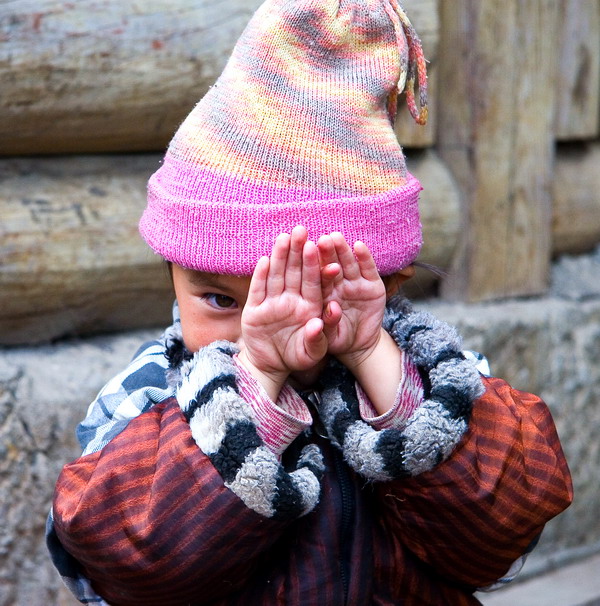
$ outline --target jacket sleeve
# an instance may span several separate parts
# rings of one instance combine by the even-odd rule
[[[322,381],[324,386],[319,413],[333,444],[342,450],[346,462],[364,478],[381,482],[417,475],[433,468],[450,455],[467,430],[472,404],[484,391],[481,376],[474,363],[463,356],[461,339],[455,329],[427,313],[389,307],[383,324],[414,367],[420,368],[423,389],[419,390],[421,401],[408,407],[410,413],[404,422],[398,426],[379,430],[362,419],[360,400],[350,371],[337,361],[332,361]]]
[[[460,338],[453,328],[426,313],[413,311],[406,302],[392,300],[383,325],[421,371],[424,390],[423,400],[402,427],[378,430],[360,419],[360,403],[348,372],[343,366],[333,363],[319,411],[333,444],[340,448],[347,463],[361,476],[377,483],[383,513],[382,522],[392,536],[443,576],[472,588],[488,586],[503,576],[540,533],[545,523],[568,506],[573,496],[570,477],[549,410],[538,397],[516,391],[500,380],[482,378],[473,361],[464,355]]]
[[[238,392],[230,343],[220,342],[203,349],[182,366],[178,396],[156,405],[136,417],[100,451],[86,455],[65,467],[58,480],[53,506],[54,533],[64,548],[79,564],[97,593],[112,605],[159,604],[195,602],[221,598],[237,590],[250,578],[262,554],[276,541],[290,521],[310,511],[317,503],[322,465],[320,453],[312,446],[302,452],[294,470],[288,473],[258,436],[251,409]]]
[[[474,404],[468,431],[450,457],[435,468],[420,475],[387,483],[379,487],[380,498],[389,530],[399,537],[404,545],[443,576],[471,587],[485,586],[500,578],[540,534],[546,522],[568,507],[572,499],[572,487],[570,475],[549,410],[539,397],[512,389],[507,383],[498,379],[484,379],[486,391]]]

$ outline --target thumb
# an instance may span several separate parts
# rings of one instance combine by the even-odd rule
[[[307,322],[304,328],[304,346],[307,356],[316,362],[320,361],[324,357],[327,352],[328,342],[323,330],[324,328],[324,321],[320,318],[313,318]]]
[[[335,301],[330,301],[326,306],[323,315],[323,322],[324,326],[323,329],[325,336],[329,339],[335,336],[337,327],[342,317],[342,310],[340,305]]]

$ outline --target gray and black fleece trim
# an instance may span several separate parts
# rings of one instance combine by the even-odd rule
[[[485,391],[480,376],[473,362],[466,360],[461,351],[461,340],[455,329],[426,312],[414,312],[407,300],[398,297],[390,300],[384,319],[384,327],[397,343],[420,369],[425,391],[425,399],[408,420],[403,429],[386,429],[378,431],[360,419],[359,404],[352,377],[347,369],[337,362],[332,363],[323,377],[324,389],[319,412],[333,443],[341,449],[348,464],[363,477],[378,481],[386,481],[407,476],[413,476],[431,469],[448,457],[466,431],[473,403]]]
[[[237,350],[229,341],[218,341],[200,350],[191,357],[184,355],[177,360],[179,364],[180,382],[176,392],[178,402],[190,426],[192,436],[199,448],[208,456],[228,487],[251,509],[265,517],[290,520],[309,513],[317,504],[320,491],[320,481],[324,468],[321,452],[316,445],[308,445],[301,452],[294,471],[286,471],[277,458],[264,444],[258,434],[251,406],[243,400],[238,391],[236,375],[237,370],[232,358]]]

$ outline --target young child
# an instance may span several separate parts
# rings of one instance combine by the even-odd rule
[[[426,116],[424,62],[418,37],[396,0],[267,0],[247,26],[219,80],[178,129],[160,169],[150,178],[147,207],[139,227],[150,247],[169,262],[176,295],[173,324],[159,340],[144,345],[128,367],[101,391],[78,430],[84,453],[59,476],[47,538],[56,567],[82,603],[137,605],[474,605],[473,591],[510,578],[548,520],[568,506],[571,496],[570,477],[548,409],[536,396],[516,391],[501,380],[482,376],[463,352],[457,332],[394,294],[393,287],[408,278],[422,242],[417,203],[421,184],[408,173],[388,115],[405,83],[413,115],[422,122]],[[411,92],[419,77],[420,110]]]

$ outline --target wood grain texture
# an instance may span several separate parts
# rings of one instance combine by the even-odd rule
[[[91,157],[4,160],[0,162],[0,213],[0,344],[45,342],[60,337],[166,324],[169,320],[172,297],[167,272],[159,258],[150,251],[137,233],[137,223],[145,204],[145,184],[152,169],[158,165],[158,156],[97,156]]]
[[[161,159],[159,154],[135,155],[54,157],[0,160],[0,344],[40,343],[66,336],[167,325],[173,296],[163,262],[146,246],[137,233],[137,224],[145,203],[146,180]],[[591,250],[600,240],[600,144],[562,147],[557,158],[554,179],[552,236],[553,254],[576,253]],[[409,169],[424,185],[420,200],[424,245],[419,260],[447,271],[463,237],[461,230],[461,194],[451,172],[433,150],[411,152],[408,158]],[[406,291],[412,297],[430,294],[438,279],[431,272],[419,271],[417,278],[407,284]]]
[[[80,0],[69,2],[54,0],[2,0],[0,6],[0,150],[2,155],[164,149],[179,124],[220,73],[236,39],[261,0],[232,0],[224,6],[221,0],[206,0],[199,3],[192,0],[149,0],[142,2],[122,2],[118,0]]]
[[[556,137],[562,141],[596,138],[600,132],[600,0],[561,0],[560,5],[559,50],[559,69],[557,77],[557,104]]]
[[[556,62],[555,34],[558,16],[558,0],[479,2],[472,0],[453,0],[441,3],[440,89],[444,91],[444,103],[439,104],[439,152],[455,176],[464,194],[463,234],[450,279],[444,283],[444,297],[473,301],[542,293],[546,288],[550,252],[550,186],[553,157],[553,124],[555,108],[554,78]]]
[[[0,344],[44,342],[64,336],[167,325],[173,297],[164,263],[144,244],[137,231],[138,220],[146,204],[146,181],[161,159],[159,154],[0,159]],[[421,196],[421,210],[426,244],[421,259],[444,268],[451,257],[459,228],[459,194],[447,169],[431,151],[412,156],[410,169],[428,185]]]
[[[592,250],[600,244],[600,142],[596,141],[592,143],[561,145],[558,151],[553,183],[552,247],[554,255],[567,254],[580,254]]]
[[[460,192],[448,168],[433,150],[418,151],[412,150],[407,159],[409,170],[423,183],[423,189],[420,195],[419,202],[423,232],[424,245],[419,257],[420,261],[437,266],[443,269],[448,269],[455,252],[456,247],[460,234],[460,209],[461,205]]]

